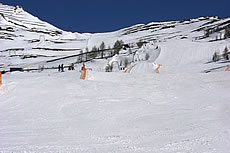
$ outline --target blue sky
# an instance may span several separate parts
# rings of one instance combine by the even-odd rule
[[[202,16],[209,16],[230,17],[230,0],[0,0],[0,3],[11,5],[20,5],[28,12],[44,21],[48,22],[55,26],[65,30],[77,32],[105,32],[118,30],[122,28],[128,27],[132,25],[143,23],[145,24],[154,21],[158,21],[181,20],[199,17]]]

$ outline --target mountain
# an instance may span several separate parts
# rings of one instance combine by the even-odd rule
[[[230,18],[226,18],[222,19],[217,17],[203,17],[182,21],[154,22],[147,24],[142,24],[136,25],[113,32],[92,34],[86,33],[81,34],[76,32],[70,32],[64,31],[53,26],[46,22],[42,21],[28,13],[18,6],[11,6],[0,4],[0,50],[1,54],[0,59],[0,68],[6,70],[13,66],[26,67],[31,67],[31,65],[38,67],[39,64],[47,65],[47,62],[52,63],[52,61],[56,61],[54,65],[58,62],[68,62],[64,64],[67,64],[71,62],[76,62],[76,56],[81,53],[86,51],[86,47],[90,50],[95,46],[99,47],[103,40],[105,44],[106,48],[112,47],[117,40],[121,40],[135,51],[135,49],[137,42],[148,42],[153,41],[162,47],[162,53],[156,61],[166,65],[171,64],[182,64],[201,61],[208,62],[215,51],[220,52],[229,44],[229,40],[225,35],[226,29],[230,28]]]

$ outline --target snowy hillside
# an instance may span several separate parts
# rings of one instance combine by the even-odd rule
[[[154,41],[161,47],[162,45],[162,55],[159,56],[158,62],[164,64],[181,64],[200,61],[209,61],[215,51],[220,52],[228,45],[230,39],[224,39],[224,29],[230,25],[230,18],[222,19],[215,17],[205,17],[183,21],[153,22],[146,25],[137,25],[114,32],[90,34],[83,34],[63,31],[47,23],[42,21],[26,12],[20,7],[16,7],[0,4],[0,54],[0,70],[8,70],[11,66],[24,67],[37,67],[40,65],[46,65],[50,67],[47,63],[53,63],[48,61],[57,59],[55,64],[60,63],[69,64],[69,62],[76,62],[76,58],[79,53],[84,52],[87,47],[90,51],[94,46],[99,47],[103,40],[105,44],[105,48],[112,47],[117,40],[121,40],[126,44],[134,48],[137,42],[147,42]],[[207,31],[210,33],[207,36]],[[62,58],[66,59],[63,62]]]
[[[230,28],[230,18],[222,19],[215,17],[204,17],[183,21],[153,22],[145,25],[141,24],[112,32],[91,34],[87,33],[67,32],[57,28],[29,14],[20,7],[8,6],[0,3],[0,71],[5,72],[2,76],[2,85],[0,89],[0,153],[48,153],[52,152],[93,153],[175,153],[183,152],[196,153],[228,153],[230,149],[230,72],[225,70],[230,67],[230,60],[224,58],[224,49],[229,56],[230,38],[226,34],[226,29]],[[80,80],[80,71],[83,61],[87,69],[86,80]],[[8,72],[11,68],[23,68],[25,72]],[[65,65],[64,72],[58,72],[58,67],[61,63]],[[73,63],[75,71],[69,71],[66,67]],[[104,41],[105,49],[97,50]],[[122,46],[114,47],[117,42],[123,42]],[[215,63],[213,58],[214,52],[217,54]],[[96,46],[96,51],[90,50]]]

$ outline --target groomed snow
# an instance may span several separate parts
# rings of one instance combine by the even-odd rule
[[[20,152],[59,152],[100,153],[117,152],[121,153],[132,152],[148,153],[159,152],[168,153],[177,152],[202,153],[206,152],[211,153],[227,153],[230,149],[230,104],[229,102],[230,96],[229,92],[230,82],[229,72],[204,73],[182,74],[145,74],[109,73],[93,71],[89,71],[89,75],[88,80],[84,81],[79,79],[79,70],[60,73],[53,71],[44,71],[41,73],[24,73],[16,72],[3,75],[3,85],[0,89],[0,151],[5,153]]]
[[[132,63],[133,69],[128,74],[122,71],[105,73],[105,67],[111,59],[101,60],[94,60],[89,63],[85,63],[87,68],[93,68],[88,72],[87,80],[83,81],[79,79],[80,75],[80,65],[75,65],[75,71],[67,71],[59,74],[56,70],[49,70],[29,72],[19,72],[7,73],[3,75],[3,85],[0,89],[0,153],[51,153],[55,152],[64,153],[68,152],[85,153],[161,153],[228,153],[230,149],[230,93],[230,72],[223,71],[230,62],[222,59],[216,63],[211,62],[213,53],[217,51],[220,56],[225,47],[229,47],[229,39],[208,42],[221,34],[215,33],[204,39],[197,39],[204,36],[204,30],[198,30],[202,28],[225,26],[230,19],[200,18],[187,21],[152,22],[147,25],[140,24],[113,32],[92,34],[86,33],[82,34],[63,31],[29,14],[19,7],[13,7],[0,4],[0,12],[5,16],[0,16],[1,35],[0,46],[0,70],[7,70],[11,67],[36,68],[43,66],[47,68],[56,67],[62,63],[66,66],[76,62],[77,58],[72,57],[47,63],[48,60],[79,54],[81,50],[85,51],[87,46],[90,50],[94,46],[99,47],[103,40],[107,48],[112,47],[117,40],[122,40],[131,46],[132,52],[136,52],[135,45],[140,41],[146,42],[154,41],[159,48],[157,52],[152,52],[150,46],[142,47],[142,59],[146,58],[146,53],[153,53],[148,61],[138,61]],[[162,65],[159,75],[153,70],[153,63]],[[23,55],[37,55],[37,58],[23,59]],[[132,55],[127,58],[125,54],[125,58],[131,59]]]

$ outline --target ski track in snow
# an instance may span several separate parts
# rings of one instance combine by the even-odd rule
[[[94,79],[83,81],[79,79],[79,71],[60,73],[53,72],[31,73],[13,73],[4,75],[4,85],[1,89],[0,106],[0,152],[97,152],[144,152],[148,153],[153,152],[192,152],[196,153],[201,152],[228,152],[230,144],[230,121],[229,123],[230,107],[229,101],[230,95],[226,93],[229,91],[230,80],[228,72],[221,72],[208,74],[194,73],[193,75],[187,74],[165,74],[161,75],[155,74],[148,74],[144,75],[138,74],[109,73],[90,71],[89,73]]]

